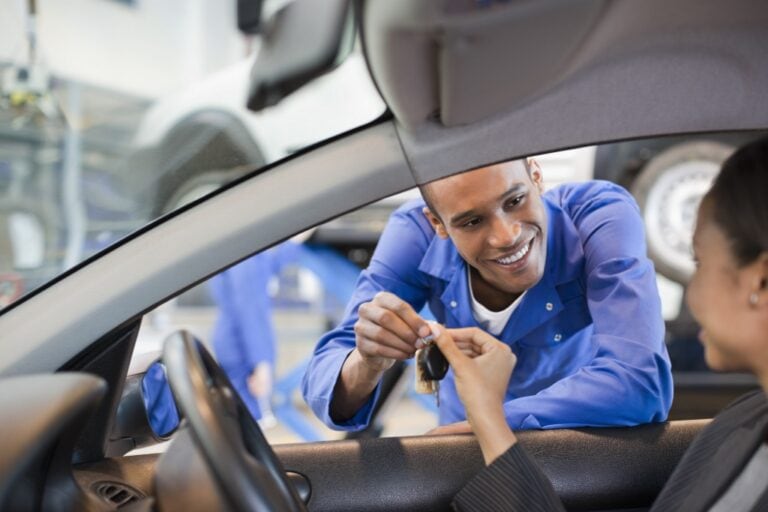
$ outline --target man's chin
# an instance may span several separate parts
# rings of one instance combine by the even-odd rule
[[[522,282],[518,282],[511,284],[507,282],[495,284],[494,288],[504,293],[509,295],[516,296],[520,295],[536,285],[539,281],[539,279],[528,281]]]
[[[497,274],[497,287],[508,293],[516,294],[520,294],[533,287],[542,279],[543,272],[538,271],[538,262],[529,262],[529,265],[519,271],[506,274],[502,271]]]

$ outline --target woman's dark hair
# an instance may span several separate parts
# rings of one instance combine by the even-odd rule
[[[731,242],[731,248],[737,262],[741,266],[751,263],[764,251],[768,251],[768,137],[763,137],[742,147],[726,160],[712,187],[706,196],[711,205],[714,220],[723,230],[726,236]]]

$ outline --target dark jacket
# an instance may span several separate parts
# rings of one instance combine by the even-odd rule
[[[768,421],[768,401],[762,390],[744,395],[726,408],[699,434],[688,449],[653,505],[651,512],[672,511],[707,511],[716,503],[743,469],[764,439]],[[453,507],[460,511],[524,511],[528,512],[565,510],[549,481],[520,445],[516,444],[472,479],[455,497]],[[753,508],[755,512],[768,510],[768,492],[764,492]]]

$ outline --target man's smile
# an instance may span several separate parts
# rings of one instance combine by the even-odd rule
[[[508,270],[516,270],[525,266],[528,260],[528,255],[529,255],[536,237],[535,233],[534,235],[531,235],[530,239],[526,242],[520,248],[513,252],[509,253],[504,256],[490,260],[491,262],[504,267]]]

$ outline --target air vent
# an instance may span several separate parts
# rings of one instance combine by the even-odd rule
[[[131,487],[121,483],[105,481],[94,483],[92,488],[101,498],[115,505],[119,508],[139,500],[145,497],[141,492]]]

